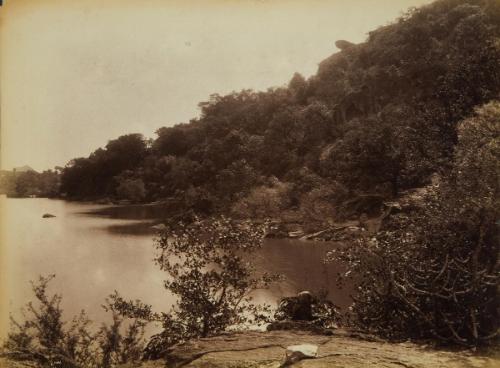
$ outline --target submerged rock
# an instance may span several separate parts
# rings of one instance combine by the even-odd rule
[[[55,215],[48,213],[44,213],[46,214],[43,214],[42,218],[52,218],[56,217]]]

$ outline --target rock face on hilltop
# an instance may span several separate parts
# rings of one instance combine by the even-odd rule
[[[335,46],[339,49],[341,50],[345,50],[350,48],[356,45],[348,41],[344,40],[339,40],[335,42]]]
[[[316,335],[307,332],[289,331],[280,331],[266,332],[248,331],[223,334],[216,337],[192,340],[185,343],[176,345],[169,349],[165,361],[161,360],[142,363],[142,368],[173,367],[249,368],[260,367],[276,368],[284,366],[320,368],[327,367],[391,367],[398,368],[405,367],[420,368],[429,367],[434,368],[447,367],[492,367],[499,366],[500,361],[499,357],[489,357],[463,352],[440,351],[410,343],[388,343],[350,332],[337,330],[333,336]],[[312,345],[318,347],[316,357],[301,359],[288,365],[283,365],[286,356],[287,348],[298,344],[307,346]]]

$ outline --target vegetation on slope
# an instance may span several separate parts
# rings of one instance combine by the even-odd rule
[[[181,208],[191,208],[200,213],[229,212],[246,217],[245,209],[259,207],[263,198],[279,209],[302,209],[314,197],[340,208],[343,202],[364,193],[376,194],[388,199],[403,190],[425,184],[432,172],[447,170],[457,138],[457,123],[472,113],[473,108],[497,97],[500,90],[500,5],[495,0],[440,0],[428,6],[411,10],[394,23],[371,32],[366,42],[356,45],[343,42],[343,49],[320,63],[317,74],[307,80],[295,73],[287,88],[272,88],[265,92],[241,91],[224,96],[212,95],[208,101],[200,103],[201,115],[188,123],[158,129],[156,139],[147,141],[140,134],[130,134],[111,141],[104,149],[98,149],[87,158],[74,159],[63,170],[61,192],[70,197],[88,198],[110,196],[150,201],[174,197]],[[323,219],[338,215],[329,205],[325,207]]]
[[[494,102],[477,109],[476,115],[463,121],[459,126],[458,142],[451,170],[440,185],[429,190],[425,198],[425,206],[410,203],[398,213],[391,216],[382,229],[376,235],[361,239],[342,249],[332,251],[328,257],[332,260],[341,260],[350,266],[351,274],[359,283],[353,307],[354,314],[357,324],[387,337],[405,338],[409,337],[430,338],[466,345],[477,345],[498,340],[500,322],[498,288],[500,273],[499,253],[500,245],[498,222],[500,211],[499,179],[500,165],[500,102]]]

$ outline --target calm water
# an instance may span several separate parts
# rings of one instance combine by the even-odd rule
[[[29,280],[35,280],[40,275],[56,274],[56,278],[51,284],[51,290],[63,294],[62,305],[68,317],[85,308],[92,320],[103,321],[109,319],[101,307],[107,295],[117,290],[126,298],[139,299],[154,306],[155,310],[167,310],[173,299],[162,287],[164,276],[151,261],[154,257],[153,232],[150,228],[152,219],[140,208],[134,217],[134,209],[114,207],[112,211],[102,211],[106,206],[45,199],[12,199],[0,198],[2,221],[1,285],[8,287],[2,302],[2,321],[6,320],[7,311],[15,312],[31,298]],[[302,290],[314,291],[323,288],[329,290],[331,299],[343,308],[350,302],[346,292],[335,288],[336,265],[323,265],[322,260],[326,251],[334,245],[322,243],[269,239],[255,258],[257,267],[268,272],[278,272],[287,277],[285,281],[269,290],[259,292],[256,296],[257,300],[274,304],[281,297],[295,294]],[[55,218],[42,219],[44,213],[55,214]],[[95,211],[107,214],[98,215]]]

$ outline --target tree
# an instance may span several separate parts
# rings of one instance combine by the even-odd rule
[[[162,350],[174,343],[196,337],[205,337],[217,334],[232,326],[261,321],[268,307],[253,305],[251,293],[256,289],[265,288],[278,277],[264,273],[257,274],[248,258],[261,246],[265,233],[265,226],[248,223],[238,223],[223,217],[170,227],[162,233],[157,243],[158,254],[155,261],[168,277],[164,282],[165,288],[177,297],[177,302],[170,312],[158,314],[151,311],[151,307],[140,302],[125,301],[117,294],[112,296],[114,308],[126,316],[140,317],[161,322],[164,331],[152,339],[149,346],[150,357],[158,357]]]
[[[24,197],[31,195],[36,195],[40,194],[40,191],[38,183],[39,181],[39,174],[33,171],[26,171],[28,172],[23,172],[19,174],[15,175],[15,182],[16,184],[15,189],[17,196]]]
[[[158,137],[154,142],[153,149],[160,155],[171,155],[178,156],[182,155],[186,153],[190,147],[189,137],[186,133],[183,125],[178,125],[170,128],[164,127],[157,130],[156,133]]]
[[[148,152],[148,143],[141,134],[127,134],[113,140],[109,141],[105,148],[100,148],[91,153],[88,158],[80,158],[70,161],[63,170],[61,181],[61,192],[71,197],[96,197],[115,194],[116,188],[116,182],[112,179],[126,170],[137,170],[139,166],[143,164]]]
[[[222,170],[217,174],[216,179],[217,195],[218,193],[219,198],[227,198],[230,202],[234,200],[235,196],[240,193],[245,194],[253,187],[258,179],[254,169],[244,159],[239,161],[235,161],[226,168]]]
[[[307,82],[304,77],[300,74],[298,73],[294,73],[294,74],[288,85],[288,88],[295,100],[299,103],[304,103],[307,97],[307,89],[308,87]]]
[[[278,217],[283,210],[289,206],[289,195],[290,189],[288,185],[277,180],[272,186],[263,185],[253,188],[250,193],[236,202],[232,207],[232,213],[238,217],[243,218],[263,219],[275,217]]]
[[[121,179],[118,186],[116,192],[119,198],[126,199],[130,200],[134,202],[140,202],[145,198],[146,194],[144,183],[141,179]]]

